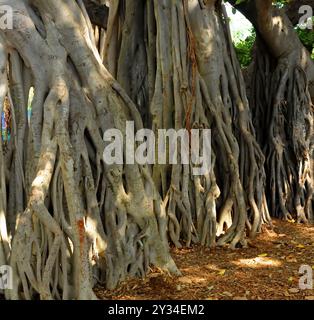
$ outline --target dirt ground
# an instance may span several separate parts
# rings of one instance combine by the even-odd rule
[[[297,299],[314,300],[314,290],[299,290],[299,270],[302,265],[309,265],[314,270],[314,227],[295,224],[290,222],[274,221],[274,231],[267,230],[250,243],[248,248],[233,251],[227,248],[218,248],[211,250],[197,246],[180,250],[172,249],[172,254],[182,273],[182,277],[172,277],[158,270],[153,270],[146,279],[131,279],[123,283],[116,289],[112,291],[97,287],[96,292],[98,297],[103,299],[130,300],[136,299],[169,300],[180,300],[184,299],[191,300],[205,299],[210,300],[245,300],[278,299],[293,300]]]

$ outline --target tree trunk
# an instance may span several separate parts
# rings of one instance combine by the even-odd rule
[[[42,299],[94,299],[93,285],[99,281],[111,289],[128,276],[144,276],[151,264],[175,274],[179,272],[169,252],[169,239],[178,247],[195,243],[210,246],[230,244],[232,248],[246,244],[246,232],[253,236],[260,231],[262,223],[270,223],[265,193],[264,157],[256,140],[243,78],[232,44],[227,15],[220,1],[177,0],[111,1],[106,31],[92,25],[83,1],[0,0],[0,4],[8,4],[14,7],[14,30],[1,30],[1,107],[8,96],[13,117],[12,136],[5,151],[0,143],[0,264],[10,263],[14,271],[14,291],[5,291],[8,299],[31,299],[38,296]],[[212,171],[202,176],[193,175],[192,164],[108,165],[103,158],[105,144],[103,137],[106,130],[116,128],[126,136],[126,123],[129,119],[135,121],[135,129],[150,128],[156,132],[160,129],[212,129]],[[27,111],[30,89],[34,90],[30,120]]]
[[[299,222],[314,222],[313,207],[313,190],[314,156],[313,152],[314,140],[314,118],[312,100],[314,96],[314,65],[309,53],[302,44],[284,10],[274,8],[271,1],[256,0],[246,4],[242,4],[239,8],[251,21],[258,32],[258,39],[255,52],[254,69],[250,83],[250,105],[259,142],[264,152],[266,160],[267,194],[271,211],[273,216],[288,219],[295,219]],[[290,6],[297,6],[293,1]],[[298,5],[306,4],[302,2]]]

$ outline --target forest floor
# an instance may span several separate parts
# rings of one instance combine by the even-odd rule
[[[302,265],[309,265],[314,270],[314,227],[274,220],[274,230],[266,230],[250,243],[248,248],[233,250],[226,248],[207,249],[197,246],[180,250],[172,249],[172,255],[182,273],[182,277],[172,277],[158,270],[154,270],[144,279],[129,279],[114,290],[106,290],[100,287],[95,290],[99,298],[104,299],[129,300],[138,299],[161,300],[196,300],[200,299],[215,300],[250,300],[271,299],[290,300],[299,299],[314,300],[314,290],[299,290],[299,270]]]

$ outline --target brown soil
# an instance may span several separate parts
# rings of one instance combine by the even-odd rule
[[[110,291],[99,287],[95,290],[100,299],[132,300],[137,299],[162,300],[179,300],[183,299],[192,300],[203,299],[222,300],[281,299],[301,299],[314,300],[314,290],[299,290],[299,269],[301,265],[308,265],[314,268],[314,227],[295,224],[290,222],[274,221],[274,231],[265,230],[256,240],[250,242],[248,248],[244,249],[231,250],[227,248],[218,248],[210,250],[197,246],[180,250],[173,249],[172,254],[182,273],[182,277],[172,277],[158,270],[153,270],[146,279],[130,279],[120,285],[117,289]]]

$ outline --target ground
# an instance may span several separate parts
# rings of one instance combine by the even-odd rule
[[[154,269],[146,279],[131,279],[123,283],[115,290],[105,290],[100,287],[96,288],[96,292],[99,298],[104,299],[130,300],[137,299],[168,300],[179,300],[183,299],[192,300],[202,299],[215,300],[232,300],[271,299],[290,300],[299,299],[314,300],[314,290],[299,290],[299,270],[301,265],[308,265],[314,268],[314,227],[295,224],[290,222],[274,221],[274,230],[267,230],[258,236],[256,240],[250,242],[248,248],[233,251],[227,248],[207,249],[197,246],[180,250],[172,249],[172,254],[182,273],[182,277],[173,277]]]

